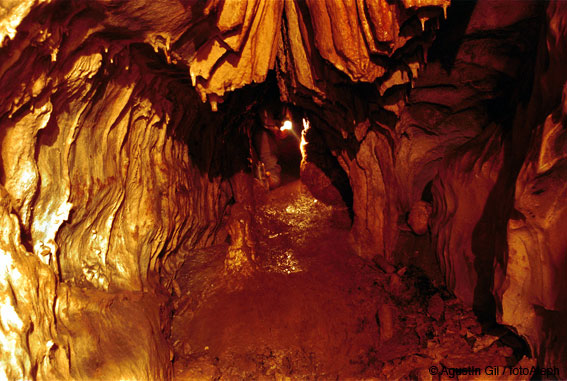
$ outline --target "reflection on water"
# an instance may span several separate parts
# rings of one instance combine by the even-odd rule
[[[266,269],[272,272],[282,273],[287,274],[295,273],[303,271],[299,264],[298,260],[294,256],[293,250],[287,250],[286,252],[277,254],[275,252],[270,262],[266,265]]]
[[[299,181],[274,190],[269,196],[273,199],[258,208],[256,219],[257,236],[266,237],[258,242],[258,257],[260,266],[266,271],[284,274],[290,274],[304,271],[308,265],[310,254],[306,244],[317,236],[326,233],[322,226],[329,226],[328,220],[333,217],[333,208],[317,201]]]

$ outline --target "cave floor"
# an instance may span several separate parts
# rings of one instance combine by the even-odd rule
[[[315,200],[300,182],[296,181],[269,192],[258,206],[253,229],[258,239],[256,268],[251,275],[226,275],[223,264],[229,245],[220,245],[192,252],[177,275],[180,295],[175,302],[171,339],[175,352],[174,365],[175,379],[398,379],[403,378],[430,379],[428,367],[482,367],[511,365],[517,361],[513,349],[501,343],[504,332],[486,336],[472,313],[444,290],[434,287],[417,268],[380,265],[356,256],[349,242],[350,220],[345,206],[327,206]]]

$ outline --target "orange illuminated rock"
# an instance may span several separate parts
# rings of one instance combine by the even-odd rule
[[[0,67],[0,88],[4,95],[0,103],[2,135],[1,148],[4,200],[15,214],[2,214],[3,238],[15,241],[2,248],[6,257],[0,272],[0,278],[5,279],[0,294],[3,298],[18,289],[17,302],[6,299],[1,305],[3,322],[7,311],[11,311],[13,326],[1,333],[2,352],[12,355],[0,357],[0,378],[32,379],[87,378],[168,379],[171,359],[163,334],[161,310],[165,301],[155,296],[160,274],[170,280],[177,260],[170,260],[182,242],[192,247],[213,243],[229,195],[222,190],[220,176],[205,177],[191,158],[187,143],[183,139],[196,115],[184,113],[181,104],[200,105],[197,94],[174,89],[168,80],[151,74],[146,56],[139,50],[109,44],[98,38],[90,39],[87,30],[92,24],[93,13],[67,8],[66,25],[53,20],[49,11],[41,23],[32,17],[19,26],[25,31],[4,45]],[[59,31],[81,25],[65,39]],[[167,100],[169,91],[178,101]],[[201,105],[200,116],[209,111]]]
[[[395,210],[394,205],[391,201],[393,196],[393,189],[388,186],[393,184],[392,168],[391,164],[382,166],[379,163],[386,163],[390,161],[388,141],[382,136],[372,131],[367,134],[362,142],[356,157],[350,159],[346,153],[338,158],[339,162],[349,178],[353,192],[353,208],[355,216],[353,221],[352,234],[353,246],[358,250],[358,254],[364,257],[371,258],[377,254],[385,256],[388,260],[392,252],[398,230],[394,228]]]
[[[196,51],[196,55],[189,63],[191,78],[204,100],[208,94],[224,95],[224,93],[254,82],[262,82],[266,77],[268,69],[273,68],[275,59],[284,2],[267,0],[237,1],[226,1],[222,9],[216,10],[219,15],[217,26],[220,34],[212,38]],[[227,33],[226,38],[221,33]]]
[[[343,203],[341,195],[328,176],[314,164],[310,162],[303,161],[301,165],[301,177],[302,181],[308,188],[315,198],[329,205],[335,205]]]
[[[321,57],[355,81],[372,82],[379,78],[388,79],[395,72],[383,58],[392,55],[404,46],[412,37],[400,31],[402,24],[420,8],[434,6],[446,9],[451,3],[447,0],[421,1],[409,4],[392,3],[386,0],[310,1],[304,3],[293,0],[278,1],[253,0],[249,1],[228,1],[223,3],[211,2],[204,10],[205,16],[216,15],[216,26],[189,58],[184,56],[184,48],[173,52],[188,63],[192,81],[204,101],[209,98],[214,110],[218,99],[208,96],[214,94],[219,96],[251,83],[263,81],[269,69],[274,69],[276,53],[280,56],[281,69],[290,73],[303,86],[322,96],[321,84],[317,83],[322,64],[317,57]],[[409,69],[410,75],[390,81],[384,90],[397,84],[408,83],[411,77],[415,77],[415,70]],[[289,44],[290,52],[283,53],[282,44]],[[420,15],[422,21],[432,18],[432,14]],[[285,28],[281,29],[283,15],[285,15]],[[375,59],[374,54],[384,55],[381,59]],[[171,43],[175,42],[172,36]]]
[[[163,294],[182,289],[175,278],[180,265],[198,249],[232,238],[223,263],[229,269],[248,270],[259,255],[252,229],[255,197],[246,165],[256,110],[270,91],[314,119],[311,144],[320,144],[302,162],[301,177],[315,196],[333,205],[345,201],[353,214],[349,248],[368,260],[379,254],[392,262],[395,250],[408,254],[398,241],[406,220],[419,237],[407,233],[417,243],[431,240],[447,287],[480,315],[510,326],[526,339],[539,364],[564,367],[567,333],[562,322],[567,318],[565,212],[567,165],[567,95],[559,102],[567,80],[566,7],[562,1],[509,3],[486,0],[455,5],[456,23],[440,23],[445,34],[434,40],[437,21],[447,16],[449,0],[212,0],[207,2],[152,0],[101,0],[66,2],[61,0],[0,0],[0,313],[0,378],[17,379],[94,378],[163,379],[171,377],[171,359],[166,337],[171,317]],[[395,338],[397,309],[383,304],[378,314],[381,342]],[[429,299],[428,314],[440,321],[449,310],[439,295]],[[390,274],[392,294],[404,294],[403,277]]]
[[[543,361],[550,366],[558,363],[557,357],[564,355],[564,348],[556,344],[567,339],[567,332],[555,319],[564,319],[567,315],[567,282],[563,269],[566,261],[565,250],[567,243],[564,232],[566,228],[567,209],[564,200],[567,196],[567,186],[565,182],[567,171],[566,149],[567,145],[567,131],[565,127],[565,121],[567,117],[567,83],[563,88],[563,97],[561,105],[548,116],[543,124],[536,129],[538,143],[531,146],[526,160],[518,176],[515,189],[514,210],[507,226],[508,256],[507,267],[502,276],[498,294],[501,298],[503,308],[501,316],[502,322],[516,327],[521,334],[528,338],[533,351],[544,356]]]

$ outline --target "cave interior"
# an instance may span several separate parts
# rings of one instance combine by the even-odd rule
[[[0,0],[0,329],[0,378],[10,380],[83,379],[87,380],[382,379],[432,380],[474,376],[478,379],[567,379],[567,234],[567,153],[567,2],[560,0],[204,0]]]

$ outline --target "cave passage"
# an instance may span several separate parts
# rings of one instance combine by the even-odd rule
[[[517,364],[524,354],[520,341],[510,347],[511,332],[502,328],[484,332],[473,313],[442,287],[434,285],[417,266],[394,266],[384,261],[376,263],[357,256],[349,241],[351,222],[347,205],[327,205],[315,199],[300,180],[295,180],[265,194],[256,206],[256,212],[251,221],[250,234],[258,241],[250,258],[251,272],[244,272],[241,264],[228,273],[225,260],[231,245],[223,244],[196,251],[184,263],[177,274],[171,340],[175,351],[174,368],[176,379],[310,379],[314,378],[397,379],[409,374],[427,380],[429,359],[439,356],[447,368],[477,367],[486,364],[503,367],[509,364]]]
[[[470,376],[480,379],[565,379],[567,375],[567,224],[567,1],[343,0],[0,0],[0,355],[0,380],[62,380],[405,379],[428,380]]]
[[[301,148],[303,131],[306,119],[301,117],[305,113],[291,104],[281,104],[277,84],[273,81],[273,71],[264,85],[264,95],[257,99],[256,114],[249,132],[249,144],[251,149],[249,161],[252,172],[258,181],[264,182],[267,188],[274,188],[288,183],[300,178],[300,165],[302,158]]]

